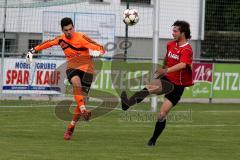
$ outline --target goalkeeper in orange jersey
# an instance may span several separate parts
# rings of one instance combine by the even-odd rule
[[[27,53],[26,58],[27,62],[31,64],[32,60],[33,54],[44,49],[51,47],[55,45],[59,45],[62,49],[66,57],[67,63],[67,69],[66,71],[67,77],[73,88],[73,92],[75,100],[76,100],[77,106],[74,111],[74,114],[66,132],[64,134],[64,140],[70,140],[72,136],[76,123],[79,119],[81,115],[85,120],[89,120],[91,116],[91,112],[85,108],[85,103],[84,99],[88,93],[93,79],[93,75],[94,71],[92,57],[101,56],[105,52],[102,45],[100,45],[86,36],[84,33],[75,32],[73,22],[71,18],[66,17],[61,20],[61,26],[63,34],[56,38],[51,40],[46,41],[40,44],[33,48]]]

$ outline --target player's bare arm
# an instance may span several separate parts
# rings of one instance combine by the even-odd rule
[[[179,63],[171,67],[167,68],[160,68],[155,71],[155,75],[156,74],[159,76],[160,75],[169,73],[179,71],[186,68],[187,64],[182,62]]]

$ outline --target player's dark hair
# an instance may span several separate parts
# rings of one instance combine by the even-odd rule
[[[61,26],[63,30],[64,26],[68,26],[68,25],[72,24],[72,26],[74,26],[73,23],[72,19],[68,17],[64,17],[66,18],[61,19]]]
[[[181,33],[184,32],[185,34],[186,39],[190,39],[191,37],[191,35],[190,26],[188,22],[184,21],[177,20],[177,22],[176,20],[172,26],[178,26]]]

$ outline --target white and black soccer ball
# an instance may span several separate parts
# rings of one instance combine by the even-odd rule
[[[124,9],[123,16],[122,18],[124,23],[130,26],[137,24],[139,20],[139,15],[137,10],[135,9],[126,9],[125,11]]]

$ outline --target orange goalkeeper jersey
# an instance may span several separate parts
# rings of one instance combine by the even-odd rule
[[[93,50],[97,50],[103,53],[105,52],[102,45],[99,44],[92,40],[84,34],[78,32],[74,32],[71,39],[67,39],[64,34],[63,34],[56,38],[51,40],[46,41],[34,47],[35,51],[40,51],[47,48],[51,47],[55,45],[60,45],[66,57],[67,63],[67,69],[77,69],[90,73],[94,73],[93,62],[91,57],[89,54],[89,49]]]

